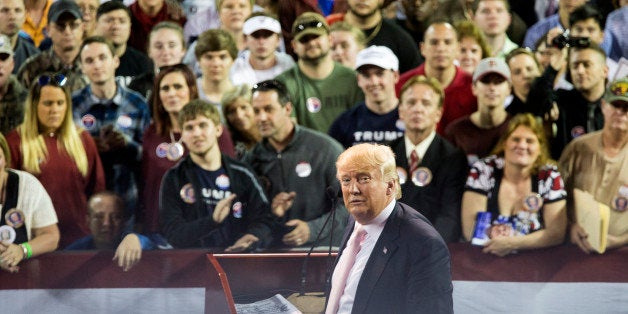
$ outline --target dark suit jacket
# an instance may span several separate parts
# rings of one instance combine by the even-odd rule
[[[415,185],[411,179],[411,174],[408,173],[408,178],[405,183],[401,185],[402,193],[401,201],[416,209],[430,221],[446,242],[458,242],[461,231],[460,221],[461,201],[468,172],[467,160],[465,154],[446,140],[437,134],[429,147],[419,166],[428,168],[432,173],[432,179],[430,183],[422,187]],[[395,153],[397,167],[402,167],[407,173],[409,168],[404,138],[402,137],[388,144]]]
[[[425,217],[412,208],[404,204],[397,202],[366,264],[358,285],[354,303],[352,313],[427,313],[431,314],[446,313],[453,313],[452,287],[450,267],[450,258],[448,248],[442,239]],[[352,218],[342,241],[343,245],[339,255],[343,252],[354,225]]]

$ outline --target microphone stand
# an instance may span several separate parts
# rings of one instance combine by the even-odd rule
[[[307,270],[307,265],[314,248],[316,247],[327,225],[332,217],[335,217],[335,209],[336,207],[338,190],[333,188],[334,187],[330,186],[326,188],[326,192],[327,196],[331,198],[331,212],[328,216],[324,223],[315,240],[309,250],[303,262],[301,270],[301,287],[299,295],[302,296],[305,294],[305,290]],[[331,256],[331,247],[333,235],[333,228],[335,224],[332,219],[332,228],[330,231],[330,241],[329,256]],[[326,280],[326,286],[329,281],[329,277]],[[329,274],[329,270],[328,268],[327,274]]]

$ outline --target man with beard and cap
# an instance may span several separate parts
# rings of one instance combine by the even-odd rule
[[[328,25],[323,17],[317,13],[306,12],[296,19],[293,26],[293,36],[292,45],[298,57],[297,65],[275,78],[285,85],[294,107],[293,111],[299,124],[325,133],[327,132],[332,122],[342,113],[363,99],[364,95],[357,85],[356,76],[354,71],[333,61],[330,53],[331,41]]]
[[[79,64],[78,56],[84,33],[82,19],[82,13],[78,5],[73,0],[58,0],[52,4],[48,12],[48,25],[45,27],[52,42],[52,47],[48,50],[29,58],[20,68],[18,72],[18,78],[24,87],[29,88],[34,78],[44,72],[59,73],[64,74],[67,79],[67,85],[71,91],[75,91],[84,87],[88,84],[88,80],[82,73]]]

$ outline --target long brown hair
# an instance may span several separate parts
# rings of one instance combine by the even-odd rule
[[[152,102],[153,122],[155,125],[157,134],[164,136],[168,135],[172,128],[172,124],[168,112],[165,111],[160,96],[160,84],[166,75],[173,73],[181,73],[184,77],[189,90],[190,101],[199,98],[195,75],[186,64],[177,64],[175,65],[161,67],[154,81],[152,97]]]

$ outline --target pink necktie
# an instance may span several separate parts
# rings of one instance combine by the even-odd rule
[[[326,314],[336,313],[338,309],[340,299],[344,292],[344,290],[349,273],[355,261],[357,255],[360,250],[367,233],[362,227],[361,225],[358,225],[351,235],[351,237],[338,262],[333,273],[332,280],[332,286],[326,310]]]
[[[409,171],[410,169],[409,176],[412,176],[412,173],[418,168],[419,164],[419,158],[417,153],[416,150],[413,150],[410,156],[410,166]]]

